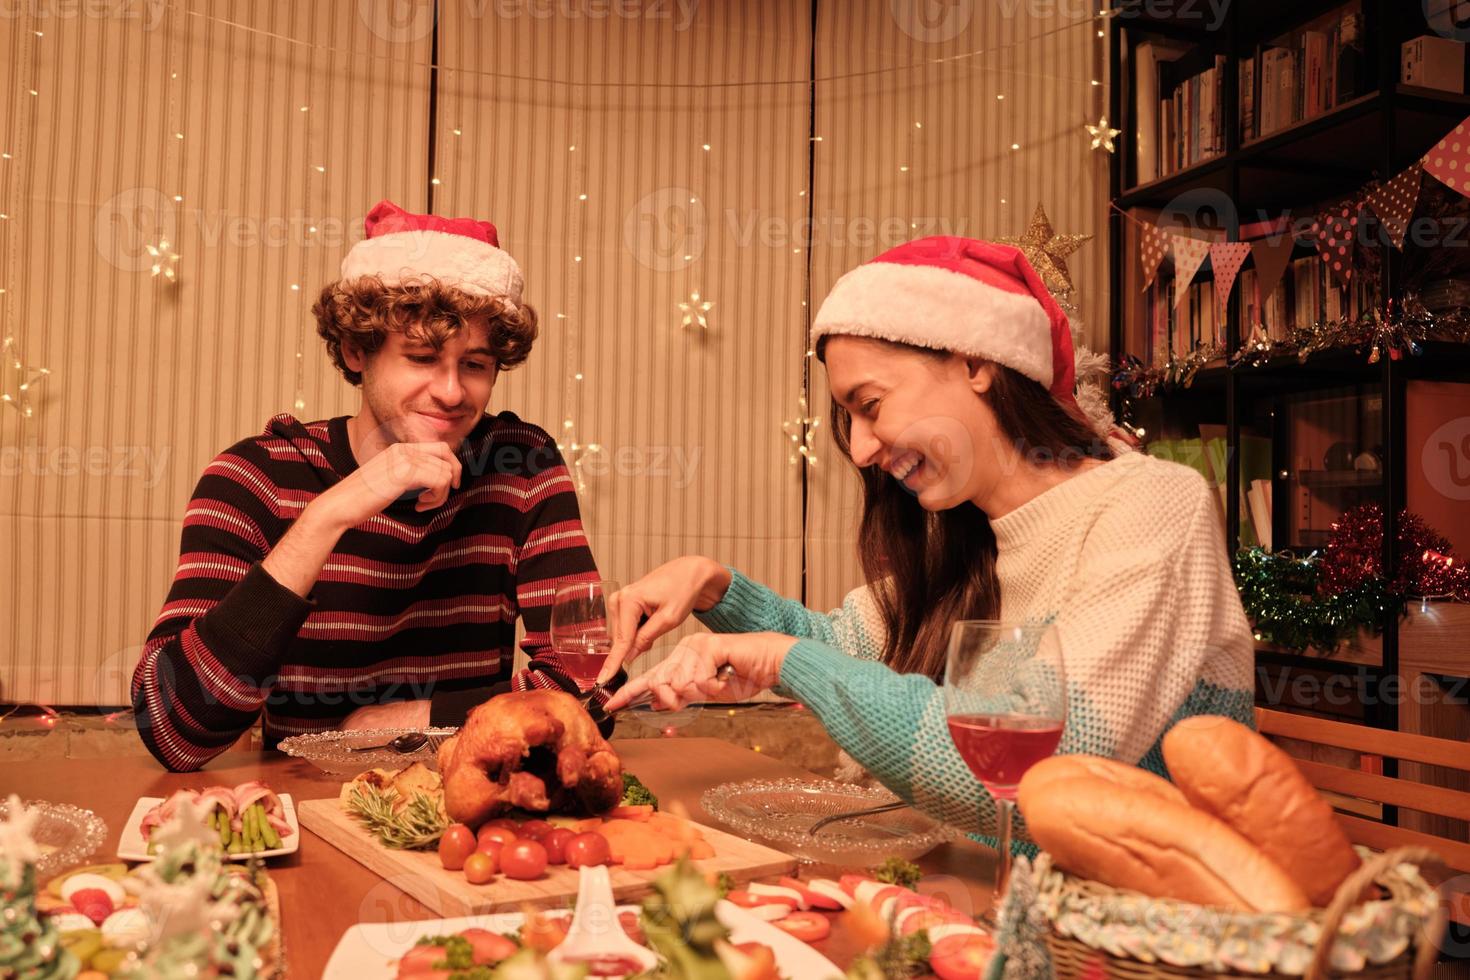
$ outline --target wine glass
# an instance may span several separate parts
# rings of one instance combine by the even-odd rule
[[[607,617],[607,599],[619,589],[618,583],[604,580],[579,582],[560,586],[555,592],[550,619],[550,635],[552,648],[569,674],[584,693],[592,688],[612,645],[612,636]]]
[[[957,750],[995,802],[999,856],[996,871],[995,897],[998,904],[1005,891],[1011,864],[1011,825],[1018,784],[1030,766],[1055,752],[1066,721],[1066,687],[1060,648],[1054,636],[1043,642],[1052,627],[1047,624],[1009,623],[992,620],[958,621],[952,628],[943,687],[948,728]]]

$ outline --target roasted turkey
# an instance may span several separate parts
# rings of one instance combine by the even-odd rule
[[[473,825],[515,808],[536,812],[600,812],[618,804],[622,794],[622,769],[620,761],[579,701],[562,691],[534,690],[500,694],[472,710],[460,731],[440,745],[437,762],[443,779],[446,812],[452,820]]]

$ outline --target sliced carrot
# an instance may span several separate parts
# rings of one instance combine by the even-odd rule
[[[688,853],[690,858],[694,860],[703,860],[715,857],[715,851],[712,845],[701,839],[690,842]]]

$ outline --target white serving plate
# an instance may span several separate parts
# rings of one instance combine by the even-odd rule
[[[147,843],[143,837],[140,829],[143,818],[152,808],[163,802],[165,798],[153,797],[144,797],[139,799],[125,823],[120,836],[117,853],[118,858],[127,861],[149,862],[155,858],[147,852]],[[283,838],[281,848],[225,855],[229,860],[244,860],[251,857],[270,858],[295,853],[300,847],[301,831],[291,796],[285,793],[278,794],[283,807],[283,815],[292,832],[289,836]]]
[[[423,937],[453,934],[469,928],[480,928],[503,934],[513,932],[522,926],[524,915],[519,912],[505,912],[460,918],[382,923],[361,923],[346,930],[333,952],[325,968],[322,980],[396,980],[398,960]],[[760,942],[772,948],[779,972],[791,980],[825,980],[842,977],[842,971],[810,946],[723,899],[716,907],[716,916],[731,932],[731,942]],[[619,905],[617,911],[640,911],[637,905]]]

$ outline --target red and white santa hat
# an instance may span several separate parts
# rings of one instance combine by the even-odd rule
[[[500,297],[518,305],[523,289],[523,274],[514,259],[500,248],[495,225],[479,220],[410,213],[385,200],[378,203],[363,219],[367,237],[353,246],[342,261],[340,274],[343,281],[376,275],[386,287],[431,279],[473,295]]]
[[[813,320],[813,336],[852,335],[899,342],[983,358],[1010,368],[1046,387],[1057,401],[1104,432],[1112,420],[1092,419],[1078,404],[1075,391],[1077,376],[1071,329],[1066,316],[1021,251],[1013,246],[951,236],[931,236],[896,246],[839,278]]]

